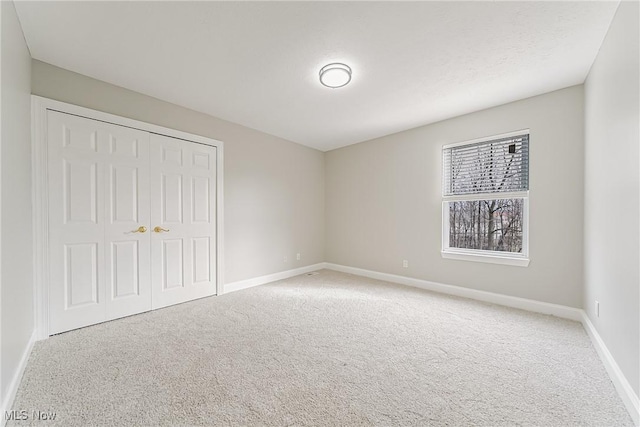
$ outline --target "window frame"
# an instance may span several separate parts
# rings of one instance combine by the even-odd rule
[[[441,185],[442,191],[442,231],[441,254],[442,258],[449,259],[526,267],[530,264],[529,253],[529,190],[513,192],[489,192],[444,196],[444,181]],[[474,249],[456,248],[449,246],[450,219],[449,214],[449,203],[458,201],[510,199],[523,198],[523,215],[522,252],[520,253]],[[467,145],[525,134],[531,135],[529,129],[522,130],[450,144],[442,146],[443,159],[441,165],[443,173],[440,177],[444,180],[444,150],[454,147]]]

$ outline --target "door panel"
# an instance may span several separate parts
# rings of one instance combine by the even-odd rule
[[[84,159],[63,159],[63,181],[64,189],[63,193],[64,220],[65,224],[79,223],[86,222],[97,224],[98,173],[98,164]]]
[[[111,298],[114,300],[124,297],[140,295],[140,282],[139,259],[140,256],[139,243],[136,239],[132,241],[127,241],[111,242],[111,253],[112,277]]]
[[[115,166],[111,165],[111,179],[112,205],[111,218],[112,224],[126,222],[139,222],[138,209],[139,189],[138,168],[129,166]]]
[[[215,207],[216,171],[215,166],[216,148],[160,135],[152,134],[150,144],[151,186],[151,215],[152,233],[151,238],[153,302],[153,309],[216,294],[216,277],[215,250],[216,226]],[[160,227],[166,231],[153,232],[154,227]]]
[[[65,303],[65,308],[69,309],[89,305],[98,305],[98,252],[96,243],[79,243],[77,244],[68,244],[64,245],[65,250],[64,269]]]
[[[173,225],[182,224],[183,214],[183,188],[182,175],[177,173],[164,173],[161,175],[162,187],[160,191],[162,215],[161,222],[165,224],[169,224]]]
[[[133,158],[139,158],[140,144],[139,140],[134,136],[115,133],[111,133],[109,136],[109,149],[111,154],[117,156]],[[146,147],[141,147],[143,151],[146,151]],[[143,143],[146,146],[146,142]]]
[[[67,120],[66,124],[61,122],[56,131],[62,131],[62,139],[61,144],[63,148],[72,150],[72,151],[88,151],[98,153],[98,132],[95,128],[95,126],[80,126],[77,124],[85,119],[75,116],[65,115]],[[63,113],[49,112],[55,115],[59,115]],[[55,145],[58,145],[57,140]]]
[[[211,204],[210,195],[210,181],[209,177],[204,177],[196,176],[192,178],[192,224],[201,223],[210,224],[210,208]]]
[[[195,284],[203,283],[212,280],[211,273],[210,275],[211,267],[210,261],[211,257],[211,239],[208,237],[201,237],[197,238],[192,238],[192,252],[193,250],[192,262],[193,280]]]
[[[163,289],[166,290],[178,288],[184,288],[184,275],[183,268],[184,262],[183,239],[164,239],[161,241],[162,245],[162,275]]]

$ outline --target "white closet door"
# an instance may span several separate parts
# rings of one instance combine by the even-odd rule
[[[105,298],[104,227],[104,149],[99,142],[101,130],[100,123],[73,116],[50,111],[48,115],[49,228],[50,284],[50,333],[56,333],[104,321],[106,302]]]
[[[216,148],[160,135],[152,134],[150,143],[151,191],[152,296],[154,309],[216,294]]]
[[[49,197],[50,317],[50,334],[58,333],[151,309],[151,296],[149,282],[149,233],[131,233],[136,228],[149,225],[148,176],[148,133],[67,114],[49,111],[47,117]]]
[[[107,129],[108,152],[106,192],[106,242],[109,246],[105,249],[107,296],[106,316],[108,320],[146,311],[151,310],[150,245],[149,155],[149,133],[119,126],[111,125]],[[140,227],[144,227],[146,231],[142,232]]]

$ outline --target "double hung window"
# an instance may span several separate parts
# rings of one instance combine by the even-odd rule
[[[525,266],[529,264],[528,243],[529,172],[529,131],[525,130],[508,134],[443,146],[443,223],[442,256],[447,258]]]

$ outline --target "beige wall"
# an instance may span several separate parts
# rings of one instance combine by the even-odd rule
[[[638,264],[640,257],[640,199],[640,160],[639,55],[639,8],[637,2],[622,2],[612,22],[611,26],[585,84],[585,131],[586,151],[585,174],[585,278],[584,309],[638,396],[640,383],[640,274]],[[595,300],[600,301],[600,317],[595,316]]]
[[[32,92],[37,95],[224,141],[225,235],[225,282],[229,283],[322,262],[324,257],[324,156],[322,152],[150,97],[34,60],[32,64]],[[295,255],[299,251],[302,259],[296,262]],[[288,263],[282,260],[288,255]]]
[[[30,86],[31,58],[12,2],[2,1],[1,6],[1,100],[1,203],[1,298],[1,340],[0,344],[1,378],[0,396],[4,407],[8,388],[15,377],[33,331],[33,269],[31,205],[31,143]]]
[[[531,299],[577,307],[582,305],[583,149],[583,86],[576,86],[336,150],[326,153],[326,258],[328,262]],[[525,268],[445,259],[441,258],[441,146],[446,144],[518,130],[530,128],[530,266]],[[402,259],[409,260],[409,268],[402,268]]]

